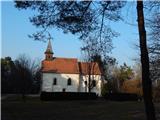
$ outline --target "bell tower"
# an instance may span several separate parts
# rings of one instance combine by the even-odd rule
[[[45,53],[45,59],[48,60],[53,60],[53,54],[55,53],[53,53],[50,39],[49,40],[48,45],[46,50]]]

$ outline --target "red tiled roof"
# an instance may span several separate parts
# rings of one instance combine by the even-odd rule
[[[101,72],[98,64],[94,62],[91,63],[87,62],[77,62],[79,61],[75,58],[55,58],[52,60],[43,60],[42,62],[42,66],[41,71],[44,72],[59,73],[74,74],[80,74],[78,73],[85,74],[89,74],[89,70],[91,70],[91,74],[100,75],[101,75]],[[89,68],[91,65],[92,69]]]
[[[80,73],[86,75],[90,73],[92,75],[101,75],[100,67],[99,67],[98,63],[94,62],[79,62],[79,67]]]
[[[55,58],[52,60],[43,60],[42,63],[42,72],[48,72],[59,73],[63,73],[74,74],[79,73],[78,65],[77,63],[77,59],[73,58]]]

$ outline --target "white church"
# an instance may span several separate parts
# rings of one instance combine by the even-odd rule
[[[54,54],[52,50],[51,41],[49,40],[47,48],[45,52],[45,58],[42,62],[41,73],[42,71],[42,84],[41,91],[46,92],[88,92],[89,90],[88,84],[89,82],[88,76],[89,78],[89,75],[93,83],[91,88],[91,84],[90,87],[91,89],[90,90],[91,92],[95,92],[97,95],[101,96],[102,81],[103,79],[101,70],[98,64],[94,62],[94,65],[92,65],[92,69],[88,69],[90,68],[88,66],[90,65],[91,67],[91,63],[87,62],[81,62],[79,61],[75,58],[64,58],[54,57],[53,54]]]

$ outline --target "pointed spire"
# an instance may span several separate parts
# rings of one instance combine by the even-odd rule
[[[50,39],[49,40],[48,45],[46,51],[45,52],[46,60],[53,60],[53,54],[52,47]]]
[[[47,54],[53,54],[52,47],[50,39],[49,40],[48,44],[45,54],[49,53]]]

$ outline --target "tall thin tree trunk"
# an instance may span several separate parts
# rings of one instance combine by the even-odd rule
[[[91,63],[88,63],[87,67],[88,77],[88,91],[90,94],[91,90],[91,72],[92,68]]]
[[[147,120],[156,120],[155,114],[155,110],[154,107],[152,100],[152,84],[149,73],[149,59],[147,47],[146,40],[146,35],[144,19],[143,8],[143,1],[139,1],[137,0],[137,8],[138,24],[139,34],[140,46],[141,56],[142,72],[142,77],[143,93],[145,108],[145,110],[147,118]]]
[[[88,91],[90,94],[91,90],[91,75],[89,73],[89,75],[88,82],[89,80],[88,87],[89,91]]]

